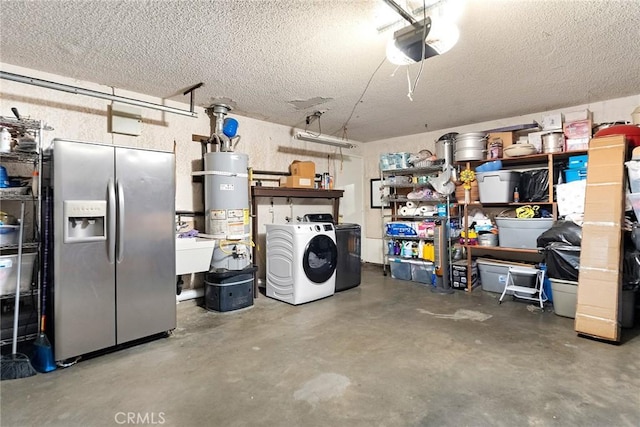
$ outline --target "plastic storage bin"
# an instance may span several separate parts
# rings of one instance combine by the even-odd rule
[[[567,165],[569,169],[579,169],[584,168],[586,169],[588,165],[588,155],[581,155],[577,156],[573,156],[569,157],[568,161],[568,165]]]
[[[631,193],[640,193],[640,160],[632,160],[624,163],[627,167],[627,171],[630,187]]]
[[[412,280],[418,282],[428,284],[432,283],[433,270],[433,266],[426,264],[418,264],[410,263],[411,274]]]
[[[568,183],[581,180],[586,180],[587,176],[587,167],[583,168],[566,169],[563,171],[564,175],[564,183]]]
[[[480,275],[481,283],[483,291],[498,293],[502,293],[506,284],[506,279],[508,271],[508,265],[496,263],[481,259],[477,259],[477,263]]]
[[[571,281],[551,278],[550,278],[553,300],[554,311],[556,315],[571,318],[575,318],[576,311],[578,282]]]
[[[16,294],[17,268],[18,254],[14,255],[6,255],[0,256],[0,295]],[[20,291],[25,292],[30,290],[31,286],[34,263],[36,257],[36,253],[22,253],[21,282]]]
[[[500,263],[480,258],[478,258],[477,263],[480,274],[481,283],[483,291],[498,293],[502,293],[506,284],[507,274],[508,274],[509,264]],[[520,286],[535,287],[535,276],[527,275],[516,275],[512,274],[515,284]],[[507,291],[507,295],[512,295],[513,291]]]
[[[408,280],[408,281],[412,280],[411,265],[408,263],[399,262],[395,261],[391,261],[390,265],[391,277],[395,279],[404,280]]]
[[[19,231],[19,225],[0,225],[0,245],[13,245],[18,243]]]
[[[257,267],[251,266],[241,270],[234,271],[230,270],[220,273],[208,273],[205,277],[205,296],[204,301],[206,309],[221,312],[231,311],[247,307],[253,305],[254,273]]]
[[[477,173],[476,178],[478,182],[479,190],[479,198],[481,203],[508,203],[513,201],[514,188],[518,185],[520,177],[520,173],[515,171],[502,170],[490,172]]]
[[[533,249],[537,248],[537,240],[538,236],[551,227],[554,221],[552,218],[496,218],[495,220],[499,230],[499,246],[503,247]]]
[[[640,219],[640,192],[636,193],[631,193],[627,194],[628,201],[629,201],[632,206],[633,209],[636,216],[636,217]]]

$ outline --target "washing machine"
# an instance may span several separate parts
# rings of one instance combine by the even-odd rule
[[[297,223],[293,224],[266,224],[266,296],[296,305],[316,300],[330,296],[335,293],[335,285],[337,257],[336,235],[334,225],[330,223]]]

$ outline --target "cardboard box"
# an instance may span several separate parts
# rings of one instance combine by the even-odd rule
[[[451,286],[455,289],[468,290],[468,284],[469,276],[468,278],[467,260],[459,260],[461,261],[456,261],[451,265],[452,269],[452,273],[453,279]],[[478,276],[478,270],[477,263],[474,259],[471,266],[471,290],[479,285]]]
[[[286,177],[281,177],[280,182],[280,187],[293,188],[314,188],[314,177],[290,176]]]
[[[624,163],[626,147],[625,137],[621,135],[598,138],[590,140],[583,232],[575,325],[575,330],[580,333],[617,342],[620,338],[619,306],[621,294],[622,248],[622,229],[624,209]]]
[[[292,162],[290,166],[290,172],[292,176],[308,177],[312,179],[312,183],[315,176],[315,163],[311,161],[296,161],[298,160]]]
[[[592,120],[592,112],[587,109],[583,109],[585,110],[580,110],[569,112],[565,112],[564,114],[564,118],[565,122],[570,122],[586,120]]]
[[[565,140],[565,151],[569,152],[570,151],[583,151],[588,150],[589,146],[590,137],[583,138],[570,138]]]
[[[563,131],[567,139],[582,138],[590,138],[592,135],[592,127],[593,125],[591,120],[578,120],[580,121],[565,122],[563,126]]]
[[[553,114],[543,115],[541,126],[542,124],[542,129],[547,131],[557,129],[562,129],[563,119],[563,113],[557,113]]]
[[[547,133],[547,131],[541,131],[537,132],[532,132],[528,134],[528,143],[534,145],[534,146],[539,154],[540,152],[541,154],[543,145],[542,140],[542,135]]]

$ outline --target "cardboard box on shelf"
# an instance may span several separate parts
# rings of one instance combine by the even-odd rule
[[[291,163],[290,167],[290,171],[291,175],[296,176],[312,178],[312,182],[315,176],[315,163],[311,161],[298,161],[296,160]]]
[[[314,177],[292,176],[280,177],[280,186],[288,188],[314,188]]]
[[[563,119],[563,113],[557,113],[553,114],[543,115],[541,126],[542,124],[542,129],[547,131],[557,129],[562,129]]]
[[[542,135],[548,132],[546,131],[540,131],[538,132],[532,132],[527,135],[528,137],[528,143],[534,145],[538,153],[542,152],[543,143],[542,145]]]
[[[567,139],[588,138],[592,137],[592,128],[593,124],[591,120],[578,120],[580,121],[565,122],[563,126],[563,131]]]
[[[575,322],[575,330],[580,333],[613,341],[620,340],[619,303],[621,294],[622,230],[625,197],[624,164],[626,145],[625,137],[620,135],[605,137],[590,140],[582,245],[576,315]]]
[[[592,113],[589,109],[585,109],[583,110],[579,110],[575,111],[567,112],[564,113],[564,118],[565,122],[570,122],[586,120],[592,120]]]
[[[565,151],[581,151],[588,150],[590,137],[586,137],[584,138],[570,138],[565,140]]]

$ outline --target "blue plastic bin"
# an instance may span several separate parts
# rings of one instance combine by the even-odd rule
[[[568,168],[571,169],[577,169],[586,168],[588,164],[588,155],[581,155],[577,156],[573,156],[569,157],[568,162]]]
[[[587,176],[587,169],[585,166],[584,168],[564,169],[564,179],[565,183],[568,183],[581,180],[586,180]]]

